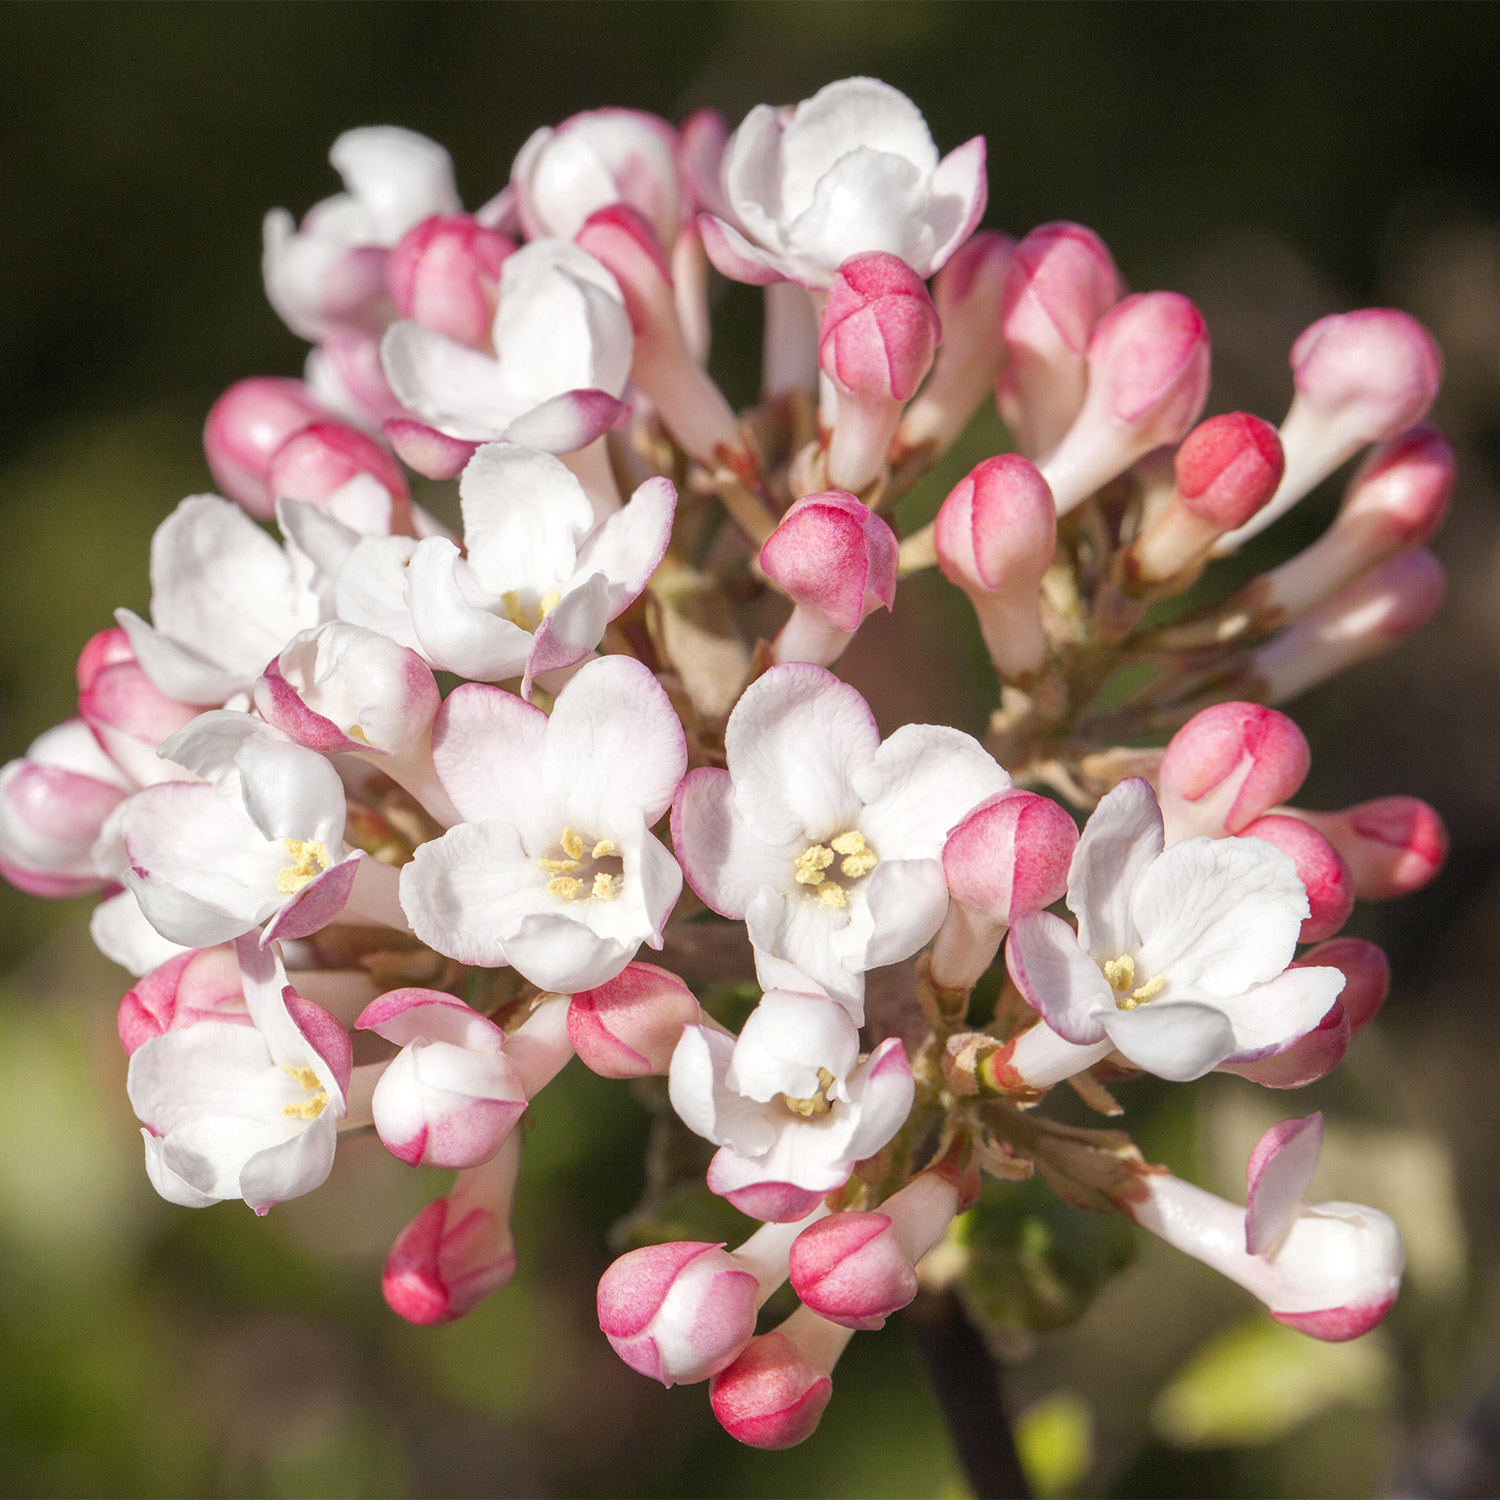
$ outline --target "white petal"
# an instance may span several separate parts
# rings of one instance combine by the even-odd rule
[[[779,222],[782,213],[780,144],[782,131],[775,108],[759,104],[748,113],[727,144],[722,167],[725,191],[736,216],[752,238],[773,250],[781,249]]]
[[[657,477],[644,482],[621,509],[610,515],[580,547],[577,560],[577,577],[601,571],[607,580],[610,618],[616,616],[638,597],[659,565],[669,543],[677,499],[677,491],[668,479]]]
[[[542,785],[541,766],[548,723],[545,713],[502,689],[470,682],[455,689],[443,703],[433,727],[433,760],[444,789],[467,822],[498,818],[518,828],[524,845],[539,855],[562,831],[560,811],[555,811]]]
[[[811,205],[783,228],[788,255],[829,275],[844,261],[855,254],[878,251],[923,261],[930,259],[930,244],[912,245],[913,231],[922,239],[921,211],[926,202],[926,184],[920,171],[904,158],[858,145],[853,147],[819,179]]]
[[[532,635],[513,622],[469,601],[461,587],[456,570],[463,565],[455,545],[443,538],[428,538],[418,543],[406,571],[407,596],[413,628],[422,654],[436,667],[472,679],[487,681],[514,677],[522,671],[532,646]]]
[[[742,1026],[724,1079],[727,1087],[758,1102],[767,1103],[785,1094],[794,1099],[808,1099],[824,1092],[819,1070],[826,1070],[836,1081],[839,1097],[848,1097],[843,1082],[853,1074],[859,1055],[859,1033],[846,1008],[833,1000],[804,994],[772,992],[765,995]]]
[[[218,705],[249,684],[253,675],[217,666],[189,648],[161,633],[126,608],[115,611],[116,622],[125,630],[136,658],[149,679],[163,693],[180,701],[195,704]]]
[[[1020,913],[1010,930],[1005,949],[1008,971],[1027,1001],[1061,1037],[1078,1046],[1090,1046],[1103,1039],[1105,1018],[1116,1009],[1113,992],[1097,964],[1084,952],[1071,928],[1061,919],[1047,912]]]
[[[342,851],[347,796],[337,772],[325,757],[301,746],[261,736],[247,739],[235,757],[241,773],[246,812],[268,840],[293,839],[322,842],[331,858],[337,859]]]
[[[914,1101],[914,1077],[903,1045],[898,1038],[890,1038],[878,1045],[850,1082],[851,1107],[857,1114],[858,1122],[846,1146],[852,1161],[863,1160],[885,1146],[906,1121]]]
[[[161,936],[145,917],[133,892],[127,889],[99,903],[90,916],[90,934],[96,946],[103,955],[137,978],[144,975],[187,949]]]
[[[589,662],[571,679],[558,698],[548,725],[543,768],[544,785],[558,802],[568,807],[587,832],[612,836],[618,825],[628,826],[642,816],[649,826],[667,810],[688,765],[682,726],[663,688],[647,667],[630,657],[612,656]]]
[[[497,360],[413,322],[397,321],[387,331],[381,341],[381,362],[387,379],[400,404],[449,437],[482,442],[498,439],[510,422],[532,404],[509,386]]]
[[[1086,823],[1071,861],[1068,882],[1067,906],[1079,920],[1079,942],[1084,951],[1102,962],[1135,952],[1138,935],[1129,909],[1135,886],[1162,851],[1164,843],[1160,810],[1148,782],[1130,777],[1104,797]]]
[[[851,1010],[857,1022],[863,1022],[864,971],[846,966],[838,952],[834,937],[848,924],[848,915],[803,894],[790,895],[764,886],[751,902],[745,917],[750,938],[757,951],[757,966],[760,973],[759,955],[762,951],[811,979],[817,986]],[[763,983],[773,975],[761,974]],[[777,984],[787,982],[776,975]]]
[[[787,843],[801,836],[816,841],[855,827],[862,805],[852,780],[856,771],[873,760],[880,747],[879,733],[868,706],[858,692],[822,668],[803,663],[773,666],[744,691],[726,727],[726,751],[738,809],[753,833],[771,843]]]
[[[804,847],[802,840],[781,844],[768,843],[753,835],[735,806],[733,785],[728,772],[714,768],[700,768],[690,772],[681,785],[673,810],[672,834],[678,857],[693,889],[716,913],[734,919],[743,919],[750,903],[763,886],[790,892],[793,883],[794,862]]]
[[[244,1201],[259,1214],[277,1204],[307,1194],[323,1184],[331,1173],[336,1147],[336,1119],[331,1110],[326,1110],[287,1140],[258,1152],[247,1161],[240,1174],[239,1189]]]
[[[595,573],[582,582],[571,586],[554,608],[541,622],[533,637],[523,680],[523,693],[530,695],[532,681],[546,673],[575,665],[585,659],[602,640],[609,618],[607,583],[602,573]]]
[[[1236,1058],[1258,1056],[1275,1050],[1317,1028],[1343,989],[1344,975],[1338,970],[1326,967],[1292,967],[1269,981],[1249,988],[1241,995],[1210,998],[1227,1015],[1234,1032]]]
[[[525,917],[517,930],[506,938],[506,954],[518,972],[542,989],[561,994],[571,994],[603,985],[623,971],[634,955],[638,946],[596,933],[583,919],[552,912]]]
[[[863,905],[869,916],[870,928],[859,968],[872,969],[901,961],[918,951],[936,934],[948,910],[949,893],[939,858],[884,861],[870,874],[865,885]]]
[[[1236,1043],[1227,1017],[1214,1005],[1196,1002],[1159,1000],[1125,1011],[1113,1009],[1103,1015],[1103,1025],[1111,1041],[1128,1060],[1147,1071],[1173,1081],[1188,1081],[1202,1076],[1233,1053]]]
[[[340,567],[334,587],[334,601],[339,619],[375,631],[417,652],[422,650],[406,599],[406,568],[419,544],[409,537],[382,537],[360,539]]]
[[[1318,1113],[1302,1119],[1279,1122],[1261,1137],[1251,1155],[1247,1168],[1248,1202],[1246,1214],[1246,1249],[1253,1255],[1273,1254],[1303,1206],[1318,1163],[1322,1142],[1322,1115]]]
[[[925,265],[913,264],[918,274],[927,277],[938,271],[969,237],[983,216],[987,200],[986,145],[984,138],[979,135],[943,157],[931,178],[925,220],[932,242],[931,260]]]
[[[480,446],[463,471],[460,487],[466,554],[482,586],[495,597],[513,589],[539,597],[559,588],[574,574],[578,542],[593,524],[593,509],[580,483],[558,457],[507,443]]]
[[[190,1027],[170,1030],[145,1042],[131,1055],[127,1076],[127,1091],[133,1111],[141,1121],[161,1136],[203,1116],[240,1116],[248,1120],[281,1118],[283,1104],[302,1092],[274,1063],[265,1039],[255,1028],[206,1020]]]
[[[371,126],[346,131],[335,142],[328,156],[351,194],[358,199],[384,245],[393,245],[407,230],[429,216],[459,212],[461,208],[448,152],[435,142],[412,131],[393,126]]]
[[[982,801],[1011,787],[1011,778],[974,737],[944,726],[912,724],[899,729],[881,745],[872,762],[853,771],[853,787],[866,804],[858,825],[882,860],[940,859],[948,832]]]
[[[1309,910],[1304,888],[1289,857],[1260,840],[1235,838],[1216,840],[1200,837],[1174,844],[1144,874],[1133,893],[1130,912],[1141,941],[1135,956],[1138,975],[1166,977],[1170,993],[1202,991],[1215,996],[1235,995],[1282,972],[1294,956],[1300,927]]]
[[[764,1154],[774,1143],[778,1132],[763,1108],[728,1089],[724,1081],[734,1045],[734,1038],[699,1026],[688,1026],[674,1051],[669,1072],[669,1095],[674,1109],[690,1130],[718,1145],[728,1146],[744,1156]]]

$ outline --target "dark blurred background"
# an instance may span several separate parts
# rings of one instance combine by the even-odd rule
[[[1174,287],[1200,300],[1214,334],[1217,409],[1285,410],[1291,338],[1321,313],[1381,301],[1413,310],[1444,343],[1450,374],[1437,414],[1459,445],[1464,477],[1439,553],[1450,567],[1450,601],[1422,637],[1298,704],[1316,756],[1305,802],[1324,807],[1403,790],[1434,801],[1454,830],[1453,862],[1432,889],[1398,907],[1360,909],[1353,930],[1387,943],[1397,971],[1392,1004],[1333,1079],[1302,1095],[1273,1096],[1231,1078],[1170,1091],[1134,1084],[1124,1097],[1148,1154],[1233,1195],[1249,1143],[1271,1119],[1322,1106],[1332,1122],[1319,1192],[1384,1206],[1407,1233],[1411,1269],[1402,1303],[1377,1335],[1336,1348],[1289,1335],[1213,1275],[1153,1245],[1064,1333],[1002,1339],[1023,1453],[1040,1494],[1190,1495],[1496,1494],[1492,1447],[1500,1438],[1500,1099],[1495,1064],[1500,1002],[1500,689],[1500,6],[1482,5],[842,4],[14,4],[0,10],[0,508],[0,759],[72,711],[72,659],[117,603],[145,608],[149,534],[181,496],[210,486],[197,441],[204,412],[222,387],[247,374],[298,372],[304,351],[263,302],[259,220],[275,204],[300,211],[338,187],[325,152],[345,127],[399,122],[446,144],[471,208],[504,185],[513,153],[535,126],[607,102],[679,115],[715,103],[733,123],[756,101],[793,101],[842,75],[877,73],[918,101],[941,148],[988,136],[991,224],[1015,233],[1063,216],[1098,229],[1135,287]],[[821,1430],[804,1448],[774,1456],[737,1448],[711,1422],[702,1390],[663,1393],[616,1362],[592,1321],[608,1227],[638,1196],[646,1115],[625,1089],[570,1071],[539,1100],[518,1218],[519,1278],[466,1323],[434,1331],[402,1326],[379,1301],[378,1268],[391,1236],[441,1184],[395,1166],[372,1140],[351,1142],[327,1188],[258,1222],[238,1204],[195,1214],[161,1205],[145,1181],[112,1020],[124,981],[87,943],[87,903],[37,901],[0,887],[0,1491],[15,1495],[590,1495],[961,1496],[967,1492],[907,1334],[898,1326],[853,1341]],[[955,664],[940,673],[910,648],[850,663],[890,719],[926,715],[977,728],[987,705],[971,625],[924,581],[907,618]],[[727,288],[714,366],[737,399],[753,393],[756,304]],[[1336,500],[1334,486],[1266,537],[1262,560],[1310,536]],[[1065,1221],[1036,1232],[1085,1245],[1088,1228]],[[969,437],[967,463],[984,456],[992,425]]]

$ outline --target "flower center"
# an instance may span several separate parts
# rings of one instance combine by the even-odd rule
[[[325,843],[321,841],[286,838],[282,840],[292,864],[279,871],[276,877],[276,886],[279,893],[289,896],[296,893],[332,865]]]
[[[828,844],[813,843],[794,862],[794,878],[799,884],[813,888],[811,892],[823,906],[842,910],[847,904],[848,892],[856,882],[869,874],[879,863],[878,856],[858,830],[848,830],[831,839]],[[836,870],[831,867],[839,860]]]
[[[1115,992],[1115,1003],[1120,1010],[1132,1010],[1160,993],[1165,986],[1165,977],[1158,975],[1136,987],[1135,959],[1128,955],[1123,955],[1118,958],[1104,962],[1101,966],[1105,978]]]
[[[296,1068],[284,1064],[281,1070],[293,1078],[310,1095],[306,1099],[284,1105],[282,1111],[285,1116],[309,1121],[318,1118],[330,1102],[328,1093],[322,1088],[315,1070],[307,1066]]]
[[[557,606],[561,598],[561,591],[554,590],[542,596],[533,608],[527,605],[517,590],[506,590],[501,597],[501,604],[505,618],[528,632],[534,633],[549,613]]]
[[[540,858],[537,863],[549,876],[547,888],[551,895],[565,901],[614,900],[624,887],[623,860],[610,839],[587,839],[570,828],[564,828],[557,842],[562,856]]]
[[[831,1095],[837,1081],[827,1069],[819,1068],[817,1076],[821,1092],[807,1098],[794,1098],[785,1094],[780,1097],[789,1111],[804,1119],[811,1118],[829,1113],[833,1109]]]

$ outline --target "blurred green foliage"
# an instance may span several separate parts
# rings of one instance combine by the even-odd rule
[[[7,757],[72,710],[71,663],[115,605],[145,606],[150,532],[181,496],[208,487],[197,431],[216,393],[244,374],[295,372],[304,351],[265,306],[258,275],[260,216],[277,203],[300,211],[335,188],[325,151],[342,128],[391,120],[432,134],[452,150],[466,202],[488,198],[533,127],[604,102],[679,114],[715,102],[733,121],[755,101],[796,99],[840,75],[875,72],[914,96],[945,149],[980,131],[990,140],[991,223],[1018,233],[1045,219],[1076,217],[1101,231],[1135,286],[1199,286],[1203,248],[1245,230],[1291,245],[1350,301],[1377,297],[1392,253],[1419,224],[1500,215],[1499,7],[910,3],[622,4],[21,4],[0,13],[0,186],[7,209],[0,234],[0,739]],[[522,1267],[512,1286],[458,1326],[413,1330],[383,1309],[378,1270],[391,1237],[445,1179],[396,1167],[371,1140],[347,1141],[328,1187],[259,1221],[235,1204],[192,1215],[157,1201],[144,1179],[111,1013],[124,981],[87,944],[85,903],[43,903],[0,887],[0,1256],[0,1491],[18,1495],[579,1495],[956,1496],[966,1492],[945,1431],[901,1322],[852,1342],[819,1433],[798,1451],[763,1455],[733,1445],[710,1420],[702,1390],[662,1392],[619,1365],[594,1326],[593,1291],[612,1226],[639,1203],[653,1115],[631,1091],[571,1068],[536,1103],[516,1224]],[[967,1221],[965,1292],[996,1329],[1058,1325],[1095,1306],[1012,1374],[1040,1491],[1163,1495],[1358,1494],[1386,1481],[1397,1402],[1418,1411],[1453,1384],[1462,1344],[1463,1251],[1454,1211],[1433,1215],[1431,1154],[1391,1188],[1430,1224],[1427,1277],[1391,1322],[1397,1390],[1363,1358],[1355,1403],[1326,1401],[1338,1368],[1258,1323],[1210,1343],[1247,1310],[1241,1294],[1153,1246],[1117,1281],[1133,1242],[1118,1221],[1078,1214],[1032,1186],[994,1187]],[[898,717],[936,689],[947,721],[980,728],[991,691],[977,635],[957,594],[921,578],[902,604],[945,653],[941,667],[897,653],[873,621],[869,662]],[[1234,1181],[1198,1151],[1198,1125],[1218,1095],[1145,1083],[1121,1091],[1145,1154],[1232,1193]],[[1315,1099],[1405,1129],[1400,1075],[1374,1036],[1353,1054],[1354,1078]],[[737,401],[753,394],[759,304],[746,288],[722,288],[714,368]],[[681,1190],[623,1233],[735,1235],[723,1205]],[[901,512],[914,525],[1000,436],[988,414]],[[1258,363],[1243,336],[1215,345],[1222,378],[1285,398],[1284,342]],[[1448,886],[1400,919],[1359,919],[1380,935],[1421,937]],[[1267,307],[1294,293],[1269,251],[1261,284]],[[1343,719],[1336,693],[1312,705],[1312,738]]]

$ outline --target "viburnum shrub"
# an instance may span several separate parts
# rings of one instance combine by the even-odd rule
[[[1216,1070],[1277,1090],[1324,1077],[1386,998],[1387,962],[1374,944],[1338,935],[1356,900],[1398,897],[1433,878],[1446,849],[1438,816],[1403,796],[1329,812],[1297,806],[1309,745],[1278,704],[1404,638],[1435,611],[1443,573],[1426,549],[1453,488],[1452,450],[1425,420],[1442,368],[1431,336],[1403,312],[1364,308],[1315,322],[1290,350],[1297,395],[1279,425],[1242,411],[1209,416],[1210,334],[1194,304],[1172,291],[1128,292],[1103,242],[1079,224],[1049,223],[1016,240],[987,229],[984,140],[939,155],[915,106],[882,82],[849,78],[790,109],[756,107],[731,135],[712,111],[682,123],[606,108],[536,132],[497,197],[466,214],[441,147],[392,126],[349,131],[331,151],[346,191],[265,225],[265,285],[274,308],[312,347],[303,379],[255,376],[230,387],[208,413],[204,450],[219,491],[185,498],[154,534],[149,620],[122,609],[78,657],[79,711],[0,772],[0,859],[10,882],[43,897],[98,893],[90,930],[101,950],[136,977],[118,1012],[151,1183],[185,1208],[239,1198],[260,1214],[325,1182],[345,1132],[373,1129],[395,1160],[457,1173],[391,1246],[383,1286],[393,1312],[417,1324],[460,1318],[506,1285],[518,1260],[509,1225],[529,1102],[570,1060],[636,1087],[657,1109],[655,1193],[669,1161],[758,1225],[736,1246],[653,1236],[648,1201],[598,1288],[599,1325],[625,1362],[663,1383],[709,1381],[714,1413],[743,1442],[782,1448],[817,1426],[841,1349],[946,1275],[927,1251],[983,1235],[972,1205],[1036,1174],[1069,1204],[1122,1214],[1236,1280],[1284,1323],[1323,1340],[1358,1336],[1391,1307],[1404,1266],[1400,1235],[1377,1208],[1308,1200],[1322,1132],[1318,1114],[1275,1125],[1250,1156],[1245,1209],[1149,1165],[1124,1131],[1065,1125],[1045,1105],[1060,1082],[1105,1116],[1121,1113],[1106,1084],[1144,1072],[1182,1083]],[[871,611],[902,612],[901,579],[933,567],[970,599],[998,686],[984,740],[938,722],[880,731],[864,698],[832,669]],[[762,399],[737,413],[707,372],[711,272],[765,288]],[[1211,570],[1360,453],[1340,511],[1321,539],[1231,593]],[[994,399],[1011,441],[956,484],[930,525],[898,537],[892,509]],[[461,535],[414,500],[408,474],[456,485]],[[779,1327],[757,1332],[760,1307],[788,1278],[801,1303]]]

